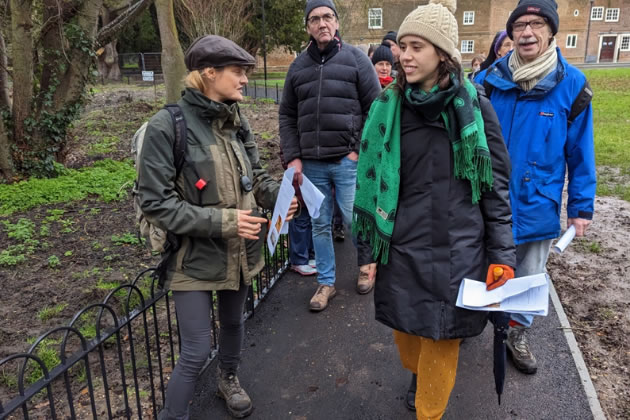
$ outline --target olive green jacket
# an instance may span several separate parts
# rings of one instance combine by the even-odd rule
[[[173,151],[175,128],[168,110],[160,110],[148,123],[139,160],[138,194],[141,208],[150,223],[180,236],[182,248],[169,259],[166,287],[172,290],[238,290],[241,274],[248,285],[264,264],[262,250],[265,240],[263,230],[258,241],[244,240],[237,235],[237,209],[255,209],[253,213],[258,214],[258,206],[269,209],[274,206],[279,186],[262,167],[254,138],[248,123],[238,110],[238,104],[215,103],[197,90],[188,88],[179,103],[187,124],[187,142],[186,161],[177,179]],[[253,181],[253,192],[243,192],[240,185],[241,171]],[[248,134],[242,142],[236,135],[241,124]],[[200,178],[207,183],[202,189],[198,189]]]

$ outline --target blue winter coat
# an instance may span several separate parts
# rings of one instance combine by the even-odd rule
[[[560,235],[560,213],[566,171],[568,167],[568,197],[567,214],[568,218],[592,219],[596,184],[593,133],[592,108],[591,104],[569,125],[567,121],[573,102],[584,86],[586,79],[583,73],[566,62],[558,49],[558,66],[529,92],[525,92],[514,82],[508,65],[510,54],[493,64],[487,71],[485,81],[494,87],[490,98],[497,114],[512,163],[512,171],[510,183],[510,194],[513,216],[513,231],[515,244],[554,238]]]

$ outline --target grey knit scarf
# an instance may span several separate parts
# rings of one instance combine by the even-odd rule
[[[556,47],[556,40],[553,38],[547,50],[533,61],[529,63],[524,63],[519,56],[516,50],[511,54],[509,61],[509,66],[512,73],[513,81],[516,83],[526,92],[532,89],[539,82],[556,68],[558,59]]]

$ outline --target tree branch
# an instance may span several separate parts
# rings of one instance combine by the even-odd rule
[[[119,15],[111,22],[102,28],[97,34],[96,41],[97,46],[104,46],[113,40],[118,35],[120,31],[126,24],[134,19],[150,6],[153,0],[138,0],[135,4],[131,6],[124,12]]]

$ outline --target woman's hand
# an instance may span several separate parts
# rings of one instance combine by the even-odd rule
[[[294,196],[291,202],[291,204],[289,210],[287,214],[287,218],[286,220],[287,222],[293,219],[294,214],[297,212],[298,208],[298,201],[296,197]]]
[[[256,235],[261,232],[261,224],[269,222],[266,218],[251,216],[252,210],[238,210],[238,218],[237,222],[238,228],[238,236],[245,239],[256,240],[260,239]]]

